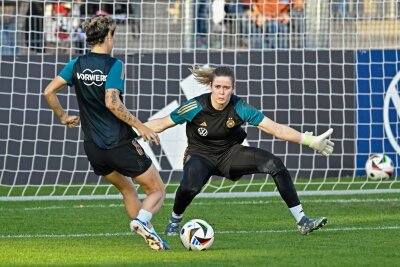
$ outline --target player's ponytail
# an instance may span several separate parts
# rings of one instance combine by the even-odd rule
[[[193,67],[189,69],[192,73],[196,81],[200,83],[200,84],[209,85],[212,81],[212,74],[214,70],[214,68],[210,67],[206,68],[202,68],[194,66]]]
[[[200,83],[205,85],[209,85],[213,82],[215,77],[225,76],[226,77],[230,77],[234,86],[235,82],[235,75],[233,69],[229,67],[225,66],[221,66],[214,68],[213,67],[203,68],[193,66],[190,70],[194,76],[195,80]]]

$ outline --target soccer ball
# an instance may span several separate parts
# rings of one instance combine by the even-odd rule
[[[199,251],[209,249],[213,243],[214,239],[214,231],[212,227],[205,221],[200,219],[194,219],[187,222],[182,228],[180,232],[180,238],[183,245],[187,250]]]
[[[386,179],[390,178],[393,173],[394,169],[392,160],[386,155],[382,154],[372,154],[368,159],[366,163],[365,169],[366,169],[367,176],[369,179],[374,180]]]

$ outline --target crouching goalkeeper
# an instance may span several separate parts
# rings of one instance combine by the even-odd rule
[[[222,66],[217,68],[193,69],[192,72],[198,82],[210,87],[212,93],[205,93],[182,104],[168,116],[145,123],[149,128],[158,133],[176,125],[186,123],[186,134],[188,138],[188,146],[185,154],[183,176],[176,194],[173,210],[166,229],[166,235],[174,235],[179,233],[180,225],[184,212],[212,175],[223,176],[230,180],[235,181],[247,174],[266,173],[271,175],[282,198],[285,202],[297,223],[299,231],[303,234],[307,234],[327,224],[327,218],[323,217],[312,219],[306,216],[289,173],[282,161],[278,157],[263,149],[241,145],[247,135],[241,126],[246,123],[256,126],[262,131],[272,135],[282,140],[303,144],[308,146],[325,156],[327,156],[333,152],[334,143],[328,140],[334,129],[330,129],[320,136],[314,136],[310,133],[301,133],[287,126],[279,124],[268,118],[259,111],[234,94],[235,86],[235,76],[233,70],[228,67]]]

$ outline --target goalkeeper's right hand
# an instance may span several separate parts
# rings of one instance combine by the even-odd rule
[[[312,148],[320,153],[325,156],[329,156],[333,151],[334,143],[331,141],[327,139],[332,134],[333,130],[331,127],[329,130],[322,134],[318,136],[313,136],[313,132],[308,132],[302,133],[301,140],[301,144],[308,146]]]

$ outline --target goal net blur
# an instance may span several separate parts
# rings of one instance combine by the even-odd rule
[[[49,108],[43,96],[44,88],[70,60],[89,51],[80,25],[85,18],[98,14],[108,14],[117,20],[116,40],[113,55],[124,61],[126,70],[126,88],[124,102],[129,110],[142,121],[166,115],[183,102],[208,90],[195,82],[188,69],[193,65],[206,66],[229,65],[236,71],[236,93],[272,119],[301,131],[310,131],[319,134],[333,127],[334,154],[327,158],[315,153],[309,148],[279,140],[246,124],[245,129],[248,134],[245,144],[271,151],[285,162],[300,194],[334,194],[400,192],[398,173],[400,147],[398,143],[400,105],[397,85],[400,67],[400,4],[395,0],[331,0],[307,0],[305,4],[300,1],[282,8],[278,16],[265,15],[266,19],[262,24],[257,21],[252,1],[194,0],[118,1],[2,1],[0,18],[3,23],[1,28],[0,97],[0,199],[119,198],[118,191],[101,177],[94,175],[84,153],[80,127],[69,129],[62,125]],[[175,127],[160,134],[161,146],[140,142],[159,170],[166,187],[169,197],[173,196],[182,176],[182,159],[186,141],[184,125]],[[235,183],[221,177],[212,177],[200,196],[208,197],[277,195],[273,180],[265,174],[247,175]],[[372,153],[385,153],[393,160],[395,167],[393,176],[386,180],[371,180],[365,177],[365,162]],[[61,104],[71,114],[79,114],[74,88],[67,88],[59,94]]]

